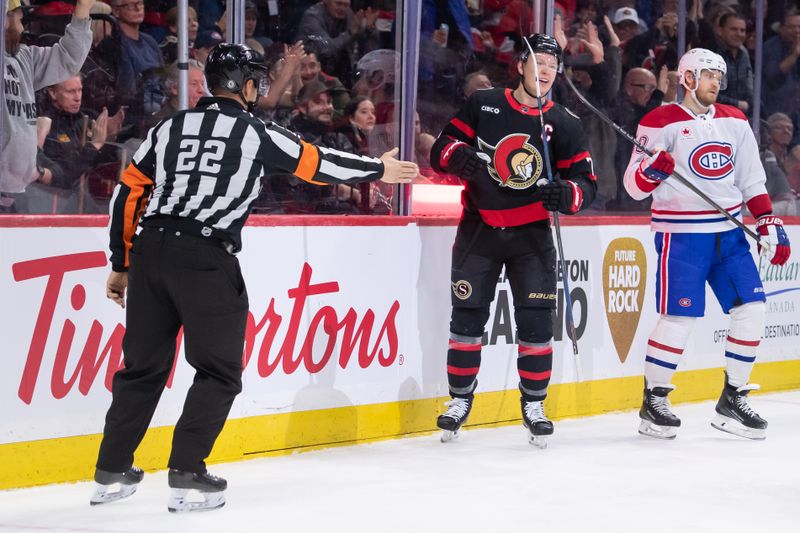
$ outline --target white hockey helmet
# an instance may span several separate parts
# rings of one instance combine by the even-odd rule
[[[386,84],[394,84],[396,80],[395,70],[399,70],[400,60],[400,54],[394,50],[388,49],[377,49],[366,54],[356,63],[356,76],[359,80],[364,79],[369,87],[369,88],[374,89]]]
[[[678,67],[679,83],[688,89],[685,77],[685,72],[692,72],[695,80],[700,80],[702,70],[719,71],[722,75],[720,81],[720,90],[724,90],[727,86],[727,77],[726,79],[727,66],[725,60],[718,54],[707,49],[699,48],[694,48],[685,53],[680,59]]]

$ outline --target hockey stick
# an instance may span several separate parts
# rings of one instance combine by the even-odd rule
[[[565,72],[563,76],[569,86],[583,104],[585,105],[604,122],[610,126],[621,136],[630,142],[639,150],[652,157],[655,153],[647,148],[630,134],[591,104],[579,91],[574,85]],[[684,177],[676,171],[673,171],[672,176],[692,191],[709,205],[724,216],[757,242],[760,242],[760,236],[753,231],[733,216],[725,209],[720,206]]]
[[[577,357],[578,353],[577,336],[572,309],[572,303],[566,266],[564,256],[562,238],[560,229],[559,212],[553,211],[553,216],[559,261],[562,275],[568,334],[571,340],[575,357],[576,372],[578,381],[582,381],[580,365]],[[553,178],[549,154],[546,130],[544,120],[538,68],[534,51],[527,39],[523,38],[529,50],[529,57],[533,64],[535,81],[536,95],[541,133],[541,138],[543,143],[545,168],[548,182],[554,182]]]

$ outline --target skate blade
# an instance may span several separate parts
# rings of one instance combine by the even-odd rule
[[[455,431],[447,430],[443,430],[440,438],[440,442],[445,443],[457,440],[460,435],[459,430],[453,430]]]
[[[712,427],[721,431],[753,440],[764,440],[766,437],[766,429],[760,429],[748,428],[736,420],[723,415],[717,414],[711,422]]]
[[[529,435],[529,443],[534,446],[540,449],[546,449],[548,445],[548,441],[546,436],[540,435]]]
[[[225,500],[224,491],[214,492],[204,492],[194,491],[193,495],[190,489],[172,489],[168,503],[168,510],[172,513],[177,513],[203,511],[208,511],[220,508],[225,505]],[[199,495],[204,499],[200,500],[193,499]]]
[[[642,419],[638,430],[639,434],[651,437],[668,440],[675,439],[677,435],[677,428],[670,426],[662,426],[656,425],[651,422]]]
[[[99,505],[108,503],[129,497],[137,491],[137,484],[130,485],[120,484],[104,485],[100,484],[96,484],[95,491],[90,499],[90,506]],[[118,485],[118,490],[114,491],[110,490],[116,485]]]

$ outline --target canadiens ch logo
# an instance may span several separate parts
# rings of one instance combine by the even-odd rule
[[[472,289],[471,284],[467,281],[463,280],[459,280],[454,283],[451,283],[452,289],[456,297],[461,300],[466,300],[470,297],[472,293]]]
[[[689,165],[694,174],[702,178],[709,180],[719,180],[729,175],[734,170],[732,145],[728,143],[712,142],[708,142],[700,145],[691,152],[689,159]]]
[[[543,167],[543,160],[541,154],[536,147],[529,143],[530,136],[523,134],[511,134],[500,140],[496,146],[491,146],[479,138],[478,142],[480,150],[490,155],[492,162],[488,167],[490,175],[497,181],[501,187],[508,187],[514,189],[526,189],[532,186],[541,175]]]

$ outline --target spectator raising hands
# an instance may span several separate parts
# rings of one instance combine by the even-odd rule
[[[616,32],[612,23],[608,16],[603,17],[605,27],[607,31],[609,38],[609,46],[615,47],[619,47],[621,42],[619,37]]]

